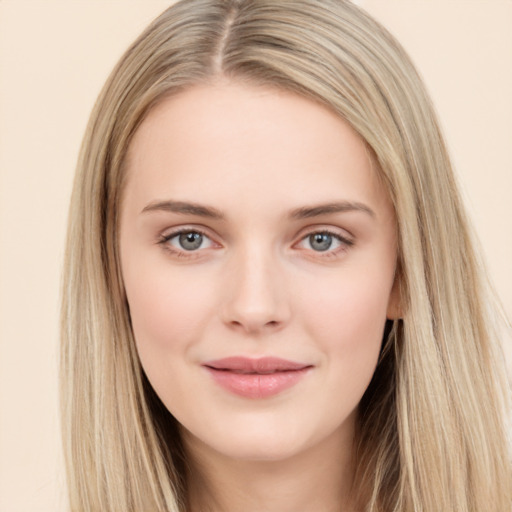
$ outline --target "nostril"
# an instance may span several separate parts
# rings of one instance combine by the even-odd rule
[[[233,319],[229,322],[232,327],[236,329],[241,329],[247,332],[256,332],[261,331],[274,330],[278,328],[283,323],[277,320],[264,321],[251,320],[242,321]]]

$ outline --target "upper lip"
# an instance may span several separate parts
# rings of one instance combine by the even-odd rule
[[[275,357],[250,358],[241,356],[234,356],[206,362],[202,365],[217,370],[233,371],[243,373],[271,373],[281,371],[289,371],[300,370],[311,367],[312,365],[296,362]]]

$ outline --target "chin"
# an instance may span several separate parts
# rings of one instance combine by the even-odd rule
[[[217,451],[234,460],[261,462],[274,462],[283,461],[292,458],[306,449],[304,443],[297,440],[289,439],[284,439],[280,436],[260,436],[257,438],[251,438],[243,436],[236,440],[232,438],[228,439],[226,443],[221,444],[217,443]]]
[[[184,442],[189,449],[218,455],[235,460],[246,461],[283,461],[298,455],[321,441],[323,436],[312,425],[308,426],[305,420],[296,425],[281,418],[282,421],[259,421],[253,416],[247,415],[243,421],[216,423],[210,424],[208,430],[196,429],[192,431],[183,432]]]

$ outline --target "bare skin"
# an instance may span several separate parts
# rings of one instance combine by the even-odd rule
[[[327,439],[310,451],[302,452],[283,461],[255,461],[235,460],[223,456],[217,452],[211,453],[209,449],[193,439],[191,444],[194,463],[190,475],[190,494],[189,510],[193,512],[212,512],[245,510],[267,512],[280,510],[284,512],[296,512],[318,510],[325,512],[353,512],[357,510],[351,500],[351,487],[353,471],[353,465],[350,452],[347,448],[352,440],[333,435],[334,439]],[[333,457],[333,450],[337,451],[340,457]]]
[[[377,365],[385,321],[398,315],[398,300],[395,283],[396,237],[394,211],[361,138],[342,120],[326,108],[291,93],[223,81],[212,85],[197,86],[161,102],[147,117],[136,134],[129,151],[127,184],[122,204],[120,245],[122,269],[139,357],[153,388],[179,423],[189,461],[190,512],[266,512],[357,511],[350,496],[353,474],[353,445],[357,407]],[[302,363],[304,375],[291,388],[266,396],[245,396],[220,386],[207,362],[234,356],[255,360],[267,356]]]

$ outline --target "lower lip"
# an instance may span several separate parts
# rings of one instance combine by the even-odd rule
[[[299,370],[281,371],[269,374],[245,374],[224,370],[219,370],[209,367],[205,367],[208,371],[216,383],[225,389],[237,395],[249,398],[258,399],[270,397],[278,394],[292,387],[305,377],[306,374],[311,367],[304,368]]]

